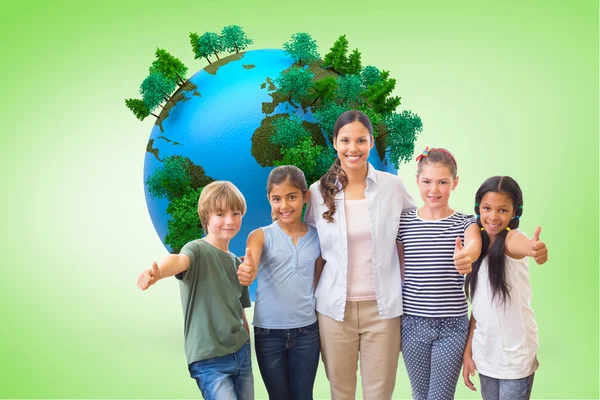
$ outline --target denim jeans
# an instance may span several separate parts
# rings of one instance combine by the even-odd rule
[[[195,379],[202,394],[205,400],[254,400],[254,395],[253,378],[251,365],[250,350],[250,343],[245,343],[237,352],[227,355],[194,362],[188,366],[191,378]]]
[[[453,400],[462,364],[462,359],[469,328],[469,321],[468,316],[440,318],[430,318],[407,315],[403,315],[402,320],[402,352],[412,390],[413,399],[418,400]]]
[[[267,329],[258,327],[254,327],[255,344],[257,359],[260,371],[270,399],[277,400],[311,400],[320,354],[320,343],[318,326],[316,322],[308,326],[294,329]]]
[[[530,397],[534,378],[534,374],[524,378],[518,379],[498,379],[479,374],[482,398],[485,400],[528,400]]]

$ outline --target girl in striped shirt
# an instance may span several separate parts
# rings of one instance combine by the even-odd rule
[[[401,264],[403,290],[402,351],[414,399],[453,399],[462,364],[463,353],[469,329],[468,310],[464,290],[464,275],[472,270],[471,264],[478,258],[481,251],[481,234],[474,217],[453,210],[448,203],[451,192],[456,188],[458,181],[456,160],[449,151],[441,148],[426,149],[417,159],[418,165],[416,178],[423,204],[420,208],[402,213],[397,238]]]

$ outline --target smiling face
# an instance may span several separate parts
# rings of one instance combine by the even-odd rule
[[[229,210],[227,211],[217,211],[209,216],[207,223],[207,230],[208,232],[207,237],[209,241],[214,240],[215,242],[227,244],[239,231],[241,227],[243,213],[238,210]]]
[[[291,184],[289,180],[288,180],[280,184],[273,184],[268,196],[272,211],[273,216],[279,220],[282,224],[291,224],[301,220],[303,205],[308,200],[309,192],[303,195],[301,189]]]
[[[511,197],[504,193],[498,192],[487,192],[482,198],[479,207],[481,224],[489,236],[493,243],[494,239],[508,227],[511,221],[515,216],[515,209]]]
[[[341,127],[338,132],[334,142],[334,147],[340,160],[342,168],[345,172],[357,171],[365,169],[370,150],[374,145],[373,137],[367,128],[360,121],[356,120]]]
[[[432,163],[423,165],[417,178],[417,184],[419,188],[420,194],[425,206],[431,210],[440,209],[447,207],[451,191],[454,190],[458,183],[458,177],[453,177],[452,173],[448,167],[441,163]]]

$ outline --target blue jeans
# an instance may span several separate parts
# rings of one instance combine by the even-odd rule
[[[530,397],[534,378],[534,374],[524,378],[518,379],[498,379],[479,374],[482,398],[485,400],[528,400]]]
[[[403,315],[402,320],[402,352],[412,390],[413,399],[418,400],[453,400],[462,364],[462,359],[469,327],[469,320],[467,316],[442,318],[430,318],[407,315]]]
[[[251,365],[250,350],[250,343],[245,343],[237,352],[227,355],[194,362],[188,366],[191,377],[196,380],[198,386],[205,400],[254,400],[254,395],[253,378]]]
[[[258,327],[254,327],[255,344],[257,359],[260,371],[270,399],[283,400],[309,400],[313,398],[313,389],[320,356],[320,342],[318,326],[316,321],[315,323],[305,327],[293,329],[267,329]]]

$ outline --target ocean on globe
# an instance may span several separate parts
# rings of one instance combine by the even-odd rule
[[[273,166],[261,166],[252,154],[252,137],[265,119],[280,114],[295,114],[305,121],[315,123],[311,107],[299,107],[286,101],[277,103],[276,108],[264,110],[263,103],[272,102],[273,82],[281,72],[291,67],[294,61],[285,51],[276,49],[248,51],[230,56],[230,60],[215,69],[204,68],[188,79],[194,90],[183,91],[179,101],[171,107],[166,118],[159,120],[152,130],[146,151],[144,166],[144,183],[147,206],[155,229],[163,243],[168,232],[168,199],[151,196],[147,183],[149,177],[162,166],[165,159],[172,156],[183,156],[204,169],[205,174],[215,180],[228,180],[235,184],[246,197],[247,210],[239,233],[230,244],[230,250],[238,256],[244,255],[246,240],[252,230],[271,223],[270,207],[266,195],[266,180]],[[381,160],[374,148],[368,160],[378,169],[396,173],[395,167],[387,160]],[[255,291],[254,284],[250,291],[253,299]],[[173,250],[165,243],[167,250]]]

